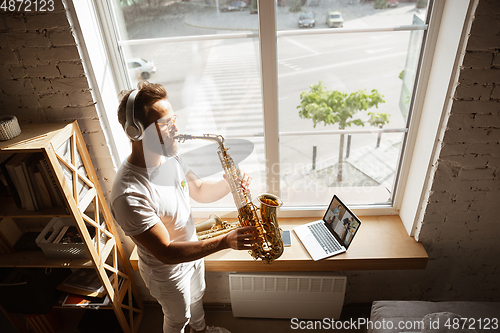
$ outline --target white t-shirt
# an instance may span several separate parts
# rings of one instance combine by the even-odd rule
[[[159,222],[163,223],[168,230],[171,242],[182,241],[197,241],[194,223],[191,212],[188,186],[185,175],[190,171],[188,167],[178,155],[169,158],[163,157],[161,166],[154,168],[143,168],[130,164],[126,159],[118,170],[113,185],[111,195],[111,211],[116,222],[123,230],[127,236],[135,236],[149,229]],[[166,279],[182,265],[166,265],[158,260],[140,244],[136,243],[137,245],[140,266],[150,277],[160,280]]]

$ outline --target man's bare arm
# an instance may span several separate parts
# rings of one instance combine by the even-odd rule
[[[210,203],[218,200],[222,198],[227,195],[230,191],[229,185],[225,179],[225,174],[224,178],[219,181],[202,180],[193,172],[190,170],[186,176],[188,183],[190,195],[191,198],[200,203]],[[241,185],[246,188],[248,188],[252,178],[247,174],[241,171]]]
[[[250,250],[256,248],[257,234],[255,227],[242,227],[234,230],[226,234],[201,241],[171,242],[169,234],[163,223],[159,222],[156,225],[144,232],[133,237],[137,242],[143,246],[160,261],[165,264],[175,264],[197,260],[206,256],[224,249],[231,248],[237,250]]]

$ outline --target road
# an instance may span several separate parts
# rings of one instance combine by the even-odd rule
[[[149,80],[166,85],[173,108],[181,115],[179,125],[182,132],[195,134],[216,133],[227,137],[244,136],[255,144],[255,153],[245,160],[242,167],[260,181],[264,178],[263,115],[259,63],[258,40],[254,38],[187,42],[153,43],[146,45],[131,46],[127,54],[153,60],[159,70]],[[402,82],[398,76],[405,66],[410,34],[408,31],[324,35],[286,36],[278,38],[279,131],[284,132],[315,130],[311,120],[299,118],[297,106],[300,102],[300,94],[312,85],[321,81],[326,88],[351,93],[363,88],[368,91],[376,89],[383,95],[386,102],[372,112],[390,113],[390,123],[384,128],[400,128],[405,126],[406,120],[402,115],[399,106]],[[311,166],[313,145],[317,147],[317,164],[331,165],[338,156],[339,137],[335,135],[329,136],[308,136],[299,135],[280,137],[281,174],[285,177]],[[187,13],[186,14],[165,15],[149,24],[137,24],[131,31],[130,38],[149,38],[164,35],[197,35],[235,32],[228,30],[205,29],[186,24]],[[399,8],[390,15],[377,18],[378,13],[356,17],[345,21],[344,28],[404,24],[410,24],[413,16],[412,5],[407,8]],[[360,149],[368,145],[376,146],[377,134],[359,134],[352,137],[351,150]],[[295,12],[285,16],[281,15],[277,25],[288,29],[296,29]],[[248,12],[224,13],[226,20],[241,21]],[[398,142],[402,139],[402,134],[385,134],[383,138]],[[333,126],[325,127],[320,124],[315,128],[320,130],[337,129]],[[367,112],[359,112],[360,118],[367,120]],[[323,28],[324,23],[318,20],[317,28]],[[199,143],[190,143],[190,148],[199,147]],[[266,188],[259,188],[256,192],[263,192]],[[205,163],[198,163],[201,169]],[[153,22],[156,29],[150,27]]]

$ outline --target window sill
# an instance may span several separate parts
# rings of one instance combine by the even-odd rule
[[[246,272],[269,271],[334,271],[357,270],[385,270],[408,269],[423,269],[427,266],[428,256],[422,244],[415,241],[413,237],[408,236],[403,224],[398,216],[361,216],[362,224],[347,252],[324,260],[316,261],[312,260],[303,246],[292,231],[292,246],[285,247],[283,255],[269,266],[260,261],[256,261],[245,251],[224,250],[205,257],[205,271],[231,271]],[[279,225],[284,230],[292,230],[295,226],[309,222],[315,219],[300,217],[302,218],[279,218]],[[135,247],[130,258],[133,269],[137,270],[138,264],[137,251]]]

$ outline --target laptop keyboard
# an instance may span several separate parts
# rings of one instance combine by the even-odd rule
[[[313,224],[308,227],[313,235],[318,241],[326,253],[332,253],[337,251],[341,249],[341,247],[333,236],[319,224]]]

